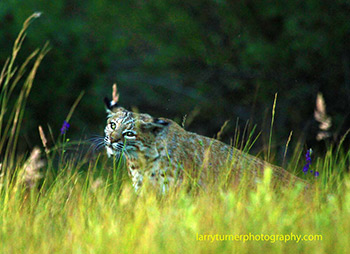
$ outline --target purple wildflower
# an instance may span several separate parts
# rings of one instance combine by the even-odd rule
[[[303,171],[305,175],[307,172],[308,172],[310,164],[308,163],[303,167]]]
[[[306,174],[309,170],[311,163],[311,158],[312,150],[311,147],[308,151],[307,149],[306,158],[306,164],[304,165],[303,170],[304,174]],[[317,171],[310,170],[310,173],[313,173],[315,177],[319,176],[319,172]]]
[[[64,121],[64,122],[60,130],[62,135],[65,134],[68,129],[69,129],[70,125],[67,121]]]
[[[312,149],[308,149],[310,150],[307,150],[306,157],[306,163],[304,167],[303,166],[303,171],[305,175],[308,171],[311,164],[311,157]]]

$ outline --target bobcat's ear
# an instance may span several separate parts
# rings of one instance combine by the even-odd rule
[[[161,132],[167,128],[170,123],[170,122],[167,121],[162,119],[156,118],[154,118],[152,122],[142,123],[140,126],[141,130],[145,132],[150,132],[154,134],[154,135],[158,135]]]
[[[112,100],[108,99],[108,97],[105,97],[104,100],[104,102],[108,111],[109,109],[110,111],[114,109],[112,108],[116,108],[119,107],[117,102],[115,102]]]
[[[106,112],[108,115],[108,117],[111,117],[113,114],[113,108],[118,106],[115,105],[117,104],[113,104],[113,101],[109,100],[106,96],[104,99],[104,101],[106,108]]]
[[[153,123],[164,126],[166,126],[170,124],[170,122],[162,119],[157,118],[153,118]]]
[[[112,100],[108,99],[108,97],[105,97],[104,100],[106,106],[106,110],[109,115],[116,111],[115,109],[120,108],[120,106],[118,104],[119,98],[119,94],[117,90],[117,85],[115,84],[113,84]]]

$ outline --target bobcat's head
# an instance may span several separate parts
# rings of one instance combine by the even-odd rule
[[[158,137],[168,129],[169,122],[164,119],[154,118],[147,114],[144,114],[132,112],[120,107],[116,101],[105,99],[108,115],[107,124],[105,128],[105,133],[104,144],[106,148],[108,156],[115,156],[120,157],[121,155],[125,155],[127,159],[137,159],[141,157],[147,160],[153,160],[158,159],[159,155],[155,145],[155,142]]]

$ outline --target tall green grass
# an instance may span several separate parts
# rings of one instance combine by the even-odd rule
[[[56,153],[60,148],[64,149],[69,148],[70,142],[62,138],[63,145],[47,151],[46,166],[42,166],[42,160],[37,149],[28,159],[16,155],[16,149],[24,108],[38,65],[47,51],[47,46],[31,55],[21,68],[14,68],[14,62],[24,38],[26,28],[36,15],[27,20],[16,42],[12,56],[5,64],[0,81],[1,86],[0,151],[2,165],[0,183],[0,253],[297,253],[346,253],[350,248],[350,185],[349,168],[350,152],[342,147],[342,141],[338,147],[329,147],[325,156],[316,158],[312,167],[320,172],[318,179],[310,179],[313,183],[313,187],[305,191],[302,186],[288,187],[276,189],[271,187],[271,176],[268,170],[263,179],[254,189],[248,188],[244,182],[234,188],[215,187],[193,193],[184,188],[172,191],[162,196],[152,191],[136,195],[127,177],[116,162],[107,162],[103,155],[91,160],[78,156],[69,156],[63,152]],[[253,241],[199,241],[200,236],[211,234],[228,235],[287,235],[292,234],[297,235],[321,235],[323,240],[313,241],[289,242]],[[23,76],[25,67],[35,57],[34,65],[20,88],[20,94],[14,105],[10,103],[12,92]],[[291,170],[302,166],[301,156],[303,152],[298,146],[291,160],[286,166]],[[243,150],[249,150],[250,145],[246,145]],[[255,142],[250,134],[248,140]],[[41,173],[41,179],[35,173]]]
[[[38,68],[45,55],[48,51],[48,44],[45,44],[42,49],[38,49],[31,53],[27,58],[20,66],[16,66],[16,60],[26,36],[26,31],[31,22],[36,18],[40,17],[40,13],[34,13],[25,21],[21,30],[14,44],[11,56],[6,61],[2,69],[0,76],[0,155],[2,155],[2,167],[14,167],[13,162],[15,161],[17,145],[22,121],[27,100],[32,87],[35,76]],[[14,99],[12,99],[15,90],[20,90],[18,97]]]

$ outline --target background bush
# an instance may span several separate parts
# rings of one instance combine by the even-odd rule
[[[23,145],[31,147],[40,141],[36,126],[49,124],[57,134],[71,106],[82,90],[86,92],[71,121],[69,136],[79,138],[102,133],[105,120],[103,97],[110,94],[112,84],[117,81],[121,95],[121,104],[128,108],[134,106],[143,112],[174,119],[181,123],[183,115],[200,110],[188,129],[209,136],[214,136],[226,120],[231,120],[223,139],[228,142],[233,135],[237,116],[241,119],[240,124],[250,119],[251,123],[258,124],[258,129],[268,134],[274,93],[278,93],[274,134],[278,147],[283,148],[291,130],[295,139],[305,138],[309,146],[315,146],[317,124],[312,117],[317,93],[321,91],[324,95],[328,113],[333,119],[333,134],[342,135],[350,125],[349,116],[350,94],[350,24],[349,20],[350,4],[345,0],[320,1],[316,0],[267,2],[263,1],[178,1],[146,1],[70,0],[42,1],[38,0],[24,1],[0,1],[0,63],[4,63],[11,50],[11,46],[25,18],[35,11],[43,11],[43,16],[30,27],[23,51],[31,51],[49,39],[52,48],[40,67],[27,107],[23,131],[25,138]],[[267,139],[262,137],[260,145]]]

